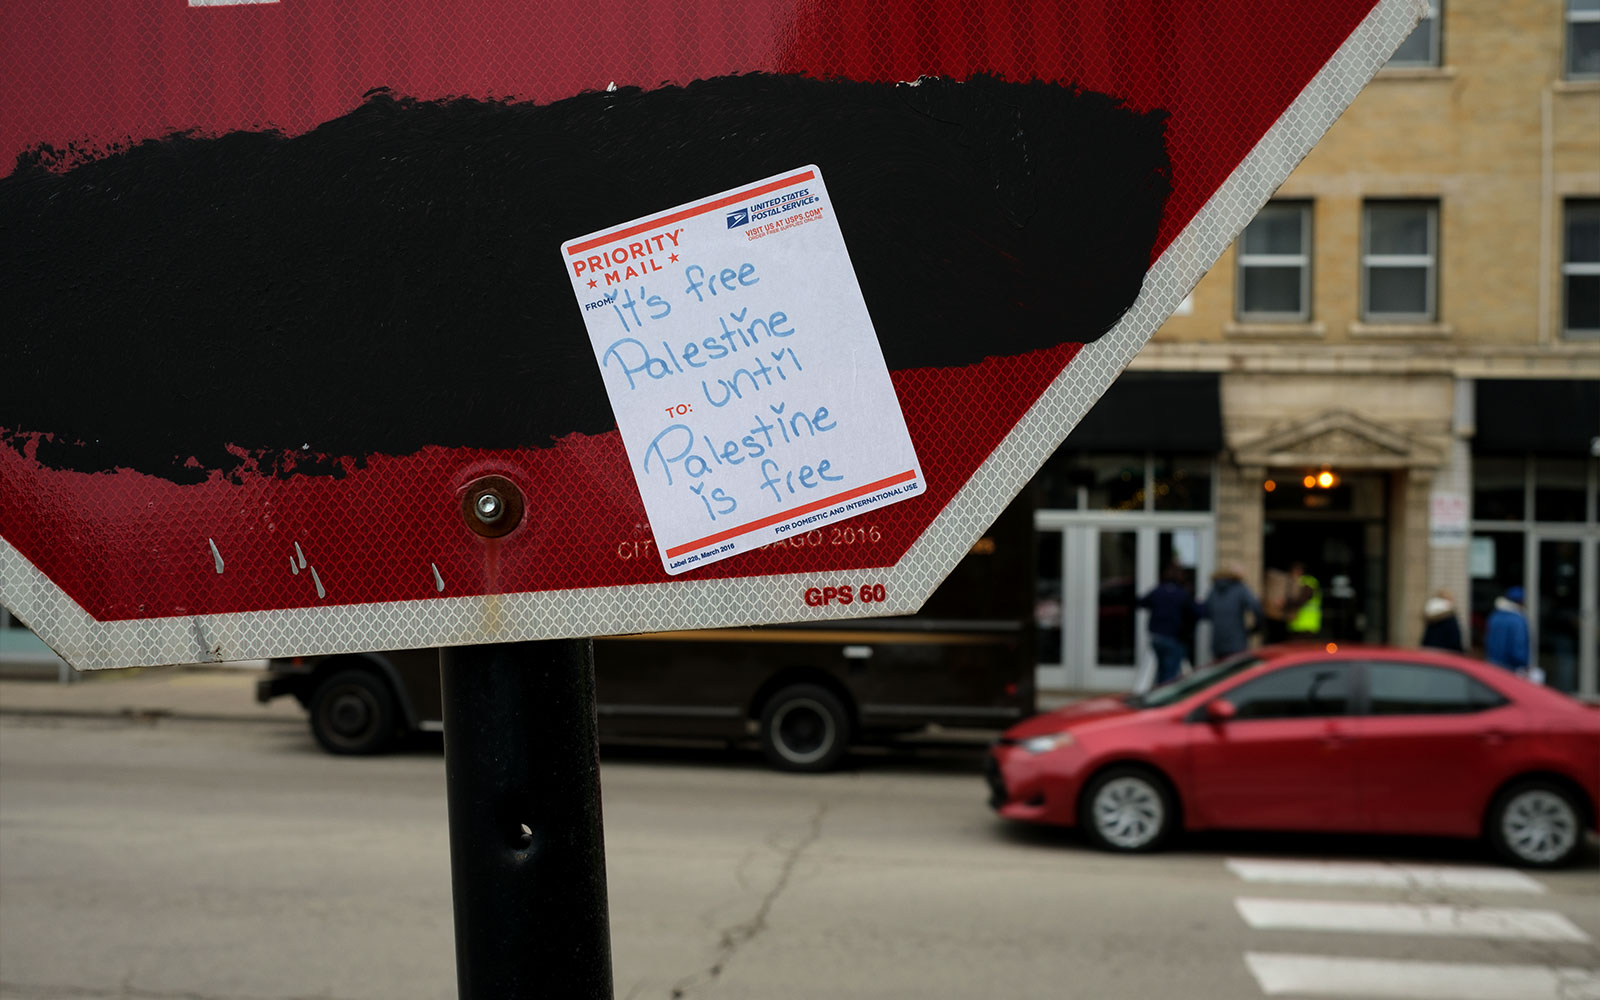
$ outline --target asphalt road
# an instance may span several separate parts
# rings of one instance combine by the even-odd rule
[[[1208,836],[1158,856],[1130,858],[1092,852],[1073,836],[1009,827],[990,816],[971,752],[866,757],[847,773],[813,777],[774,775],[749,756],[637,748],[606,753],[602,774],[617,998],[863,998],[1074,997],[1202,1000],[1309,995],[1568,1000],[1600,994],[1600,877],[1593,849],[1581,869],[1529,878],[1489,865],[1478,848],[1449,842]],[[442,758],[435,744],[381,759],[336,759],[319,753],[298,723],[0,717],[0,996],[12,1000],[261,1000],[455,997],[454,961]]]

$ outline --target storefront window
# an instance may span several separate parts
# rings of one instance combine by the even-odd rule
[[[1585,520],[1588,470],[1588,463],[1582,459],[1538,458],[1535,463],[1535,519],[1544,522],[1580,522]]]
[[[1075,510],[1080,508],[1079,500],[1080,488],[1092,480],[1093,472],[1085,467],[1076,455],[1071,456],[1058,453],[1046,462],[1034,480],[1038,490],[1038,501],[1040,509]]]
[[[1145,508],[1145,456],[1132,454],[1084,455],[1083,461],[1092,471],[1087,508],[1093,510],[1139,511]]]
[[[1034,480],[1040,510],[1073,511],[1166,512],[1171,513],[1208,512],[1213,506],[1214,458],[1202,455],[1151,455],[1147,453],[1057,453],[1047,461]]]
[[[1471,634],[1474,647],[1481,652],[1486,621],[1496,602],[1510,587],[1521,587],[1532,643],[1532,660],[1547,685],[1562,691],[1594,694],[1600,669],[1600,628],[1584,610],[1593,606],[1600,567],[1600,462],[1586,458],[1533,454],[1525,458],[1474,456],[1474,531],[1468,554],[1471,589]],[[1546,422],[1559,429],[1571,429],[1572,419]],[[1563,450],[1569,456],[1576,450],[1568,439]],[[1538,405],[1530,397],[1523,408]]]
[[[1480,457],[1473,461],[1473,519],[1481,521],[1522,521],[1525,516],[1525,478],[1526,462],[1521,458]]]
[[[1199,457],[1156,456],[1154,460],[1154,508],[1159,511],[1205,511],[1211,509],[1212,463],[1209,459]]]

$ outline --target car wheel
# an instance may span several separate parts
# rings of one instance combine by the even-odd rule
[[[1489,842],[1503,858],[1516,865],[1541,868],[1560,867],[1572,861],[1583,844],[1584,828],[1581,808],[1571,792],[1556,783],[1543,780],[1529,780],[1512,786],[1500,794],[1491,807],[1487,827]]]
[[[1173,827],[1176,814],[1175,803],[1164,781],[1148,770],[1136,767],[1113,767],[1095,777],[1087,787],[1080,802],[1079,821],[1085,833],[1100,847],[1118,852],[1140,852],[1154,850],[1166,839]]]
[[[836,766],[846,753],[850,736],[850,717],[842,702],[830,691],[817,685],[801,684],[781,689],[768,700],[763,708],[760,733],[763,752],[770,764],[781,770],[807,772],[826,771]]]
[[[362,670],[348,669],[332,674],[319,685],[312,699],[310,711],[311,730],[318,744],[329,753],[344,755],[363,755],[380,753],[391,745],[396,735],[396,712],[394,696],[386,682],[375,674]]]

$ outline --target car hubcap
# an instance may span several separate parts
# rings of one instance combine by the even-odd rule
[[[1531,862],[1551,862],[1563,857],[1572,847],[1578,835],[1577,818],[1570,805],[1560,796],[1545,790],[1531,790],[1518,795],[1509,803],[1502,820],[1502,832],[1507,843],[1517,856]]]
[[[1141,847],[1151,842],[1160,830],[1164,814],[1164,808],[1160,796],[1148,782],[1135,778],[1127,777],[1113,780],[1100,789],[1093,802],[1093,813],[1098,831],[1105,840],[1118,847],[1127,848]]]
[[[795,763],[809,763],[821,758],[832,744],[834,737],[834,725],[831,715],[815,702],[807,699],[788,702],[779,709],[773,720],[775,743],[784,758]]]

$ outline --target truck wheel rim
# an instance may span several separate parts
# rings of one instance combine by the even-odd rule
[[[357,688],[338,690],[331,699],[327,715],[331,730],[341,739],[353,742],[361,738],[370,730],[377,715],[376,705],[370,694]]]
[[[775,714],[772,721],[774,744],[785,759],[797,764],[811,763],[823,757],[834,743],[836,730],[832,716],[821,704],[811,699],[797,699],[785,703]]]
[[[1506,842],[1517,856],[1530,862],[1550,862],[1561,858],[1571,850],[1578,835],[1577,818],[1570,805],[1560,796],[1545,790],[1540,789],[1526,791],[1515,796],[1508,805],[1502,819],[1501,830]]]
[[[1092,806],[1093,815],[1097,830],[1106,841],[1120,848],[1138,848],[1150,843],[1160,830],[1164,815],[1164,806],[1158,793],[1148,782],[1137,778],[1125,777],[1111,780],[1096,793]]]

